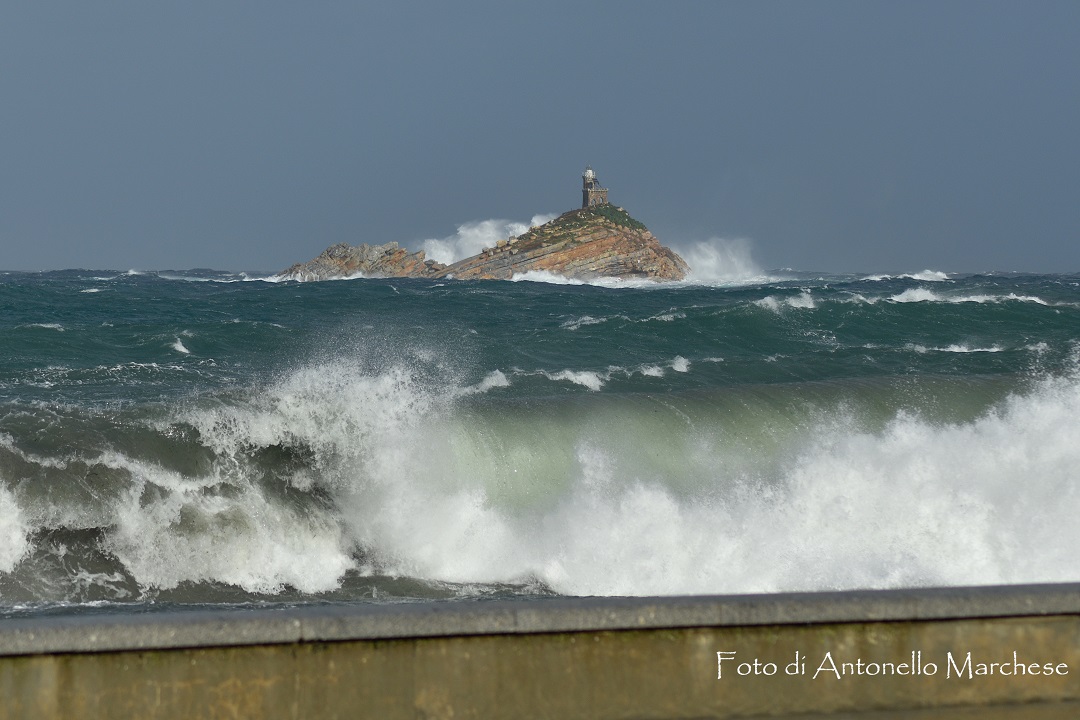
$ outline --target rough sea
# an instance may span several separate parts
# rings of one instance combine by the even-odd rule
[[[572,284],[542,277],[513,283],[371,279],[300,283],[216,271],[123,272],[0,273],[0,616],[101,610],[127,612],[192,606],[241,607],[328,603],[605,595],[672,595],[1073,581],[1080,575],[1080,275],[836,275],[782,271],[720,282]]]

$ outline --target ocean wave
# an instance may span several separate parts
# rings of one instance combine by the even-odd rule
[[[16,329],[46,329],[61,332],[65,332],[65,327],[59,323],[30,323],[28,324],[16,326]]]
[[[996,353],[1001,352],[1005,349],[998,345],[987,347],[975,347],[965,344],[953,344],[943,347],[929,347],[920,344],[910,343],[904,346],[905,348],[920,354],[925,354],[929,352],[936,352],[959,353],[963,354],[970,353]]]
[[[927,269],[917,273],[894,275],[883,274],[867,276],[861,279],[864,281],[882,281],[896,279],[910,279],[928,282],[942,282],[950,280],[949,274],[944,272]]]
[[[987,295],[983,294],[954,296],[943,295],[925,288],[910,288],[900,293],[889,297],[888,300],[899,303],[922,302],[963,303],[981,303],[1028,302],[1046,306],[1050,303],[1036,296],[1027,296],[1011,293],[1004,295]]]
[[[517,370],[514,374],[522,376],[541,376],[555,382],[569,382],[586,388],[595,392],[600,390],[615,377],[631,378],[637,375],[649,378],[661,378],[665,376],[668,369],[681,373],[689,372],[691,364],[689,360],[681,356],[677,356],[667,363],[646,363],[630,368],[619,366],[610,366],[603,371],[593,370],[578,370],[566,369],[554,372],[543,370],[529,371]]]
[[[1070,549],[1080,538],[1072,519],[1080,509],[1080,492],[1073,483],[1079,448],[1080,382],[1073,378],[1045,378],[970,420],[941,422],[901,409],[885,422],[871,420],[854,401],[806,407],[806,400],[748,394],[697,403],[671,396],[616,397],[563,414],[556,405],[519,415],[508,405],[458,407],[456,400],[510,384],[506,374],[494,371],[473,386],[424,378],[403,366],[376,371],[341,361],[301,368],[244,399],[188,409],[155,425],[163,437],[194,444],[209,457],[195,472],[115,449],[62,461],[19,451],[20,462],[41,467],[100,468],[116,478],[98,511],[74,497],[68,512],[40,505],[62,500],[0,485],[0,573],[16,573],[41,523],[72,522],[101,527],[101,546],[121,565],[104,573],[122,573],[142,588],[172,589],[185,582],[218,582],[269,595],[288,587],[311,594],[337,589],[346,573],[378,573],[454,583],[536,583],[570,595],[640,595],[1059,581],[1075,579],[1077,568]],[[690,362],[680,356],[667,363],[609,372],[687,371]],[[602,373],[566,370],[550,378],[593,386]]]
[[[801,309],[812,309],[818,306],[812,294],[809,290],[804,289],[797,295],[780,298],[771,295],[761,299],[754,301],[755,305],[777,312],[781,311],[785,307]]]
[[[730,449],[721,436],[681,457],[675,476],[654,475],[658,469],[610,439],[580,437],[571,458],[569,487],[555,506],[530,518],[485,502],[483,493],[460,493],[435,504],[460,512],[461,521],[449,527],[437,520],[438,536],[452,539],[439,553],[430,553],[435,535],[410,522],[389,532],[398,538],[394,549],[407,557],[400,570],[462,581],[487,581],[534,577],[563,593],[617,595],[743,592],[1075,580],[1076,566],[1067,548],[1079,537],[1070,518],[1080,509],[1071,469],[1080,458],[1080,451],[1072,440],[1080,410],[1080,396],[1075,381],[1046,381],[1028,395],[1018,395],[971,422],[942,425],[902,412],[877,432],[863,429],[858,418],[838,412],[809,430],[790,455],[771,466],[732,475]],[[655,448],[631,422],[623,422],[616,432],[632,432],[633,442]],[[1015,503],[1017,483],[1025,485],[1025,503]],[[1071,533],[1067,542],[1053,539],[1061,532]]]
[[[1075,542],[1080,384],[1074,375],[1057,376],[1074,336],[1070,311],[1032,307],[1046,291],[1043,281],[997,287],[981,278],[918,289],[930,302],[1024,302],[1029,312],[991,312],[945,305],[912,311],[888,304],[901,288],[808,281],[729,293],[676,284],[663,293],[551,292],[503,283],[463,283],[429,292],[428,283],[336,287],[314,294],[162,283],[147,292],[153,279],[115,283],[119,295],[164,297],[129,333],[123,311],[61,291],[75,311],[23,315],[11,323],[58,319],[69,331],[18,330],[0,385],[12,389],[0,419],[0,597],[144,597],[193,585],[261,595],[332,593],[357,576],[405,578],[467,590],[505,584],[577,594],[744,592],[1076,579],[1077,563],[1064,551]],[[121,329],[98,332],[105,320]],[[862,309],[839,302],[881,304]]]
[[[10,573],[30,548],[28,541],[29,529],[22,512],[13,494],[4,487],[0,485],[0,573]]]
[[[511,282],[532,282],[559,285],[590,286],[611,289],[668,289],[679,287],[681,283],[645,278],[634,278],[602,277],[587,279],[571,278],[553,272],[541,270],[533,270],[522,273],[514,273],[510,279]]]
[[[936,350],[944,352],[963,353],[975,353],[979,352],[992,353],[1002,352],[1003,348],[997,345],[989,347],[974,347],[964,344],[952,344],[942,348],[935,348]]]
[[[567,330],[575,331],[583,327],[602,324],[614,320],[620,320],[628,323],[673,322],[687,317],[685,312],[673,307],[666,311],[640,319],[636,319],[624,314],[620,314],[600,317],[595,317],[587,315],[569,318],[561,323],[560,327]]]
[[[559,325],[562,328],[573,331],[585,326],[601,324],[617,317],[624,320],[631,320],[626,316],[613,316],[597,318],[587,315],[568,319]]]
[[[511,278],[510,282],[533,282],[560,285],[584,285],[588,283],[582,280],[569,278],[559,274],[547,271],[537,270],[533,270],[522,273],[515,273]]]

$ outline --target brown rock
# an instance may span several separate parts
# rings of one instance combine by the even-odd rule
[[[497,241],[496,248],[484,248],[481,253],[448,266],[425,259],[424,252],[410,253],[395,242],[376,246],[339,244],[332,246],[310,262],[292,266],[282,274],[283,279],[318,280],[351,276],[477,279],[511,279],[514,275],[534,271],[545,271],[571,278],[586,280],[604,277],[682,280],[690,269],[679,255],[659,242],[644,225],[630,217],[623,209],[604,203],[566,213],[515,238]]]
[[[483,254],[462,260],[436,273],[436,277],[452,277],[458,279],[509,279],[515,275],[533,271],[545,271],[571,278],[586,280],[607,277],[682,280],[690,269],[679,255],[662,245],[645,227],[620,208],[605,204],[569,212],[518,237],[511,253]]]
[[[389,244],[372,246],[365,244],[353,246],[343,243],[333,245],[311,261],[294,265],[282,273],[282,278],[298,280],[321,280],[361,275],[365,277],[433,277],[446,266],[426,259],[424,252],[410,253],[395,242]]]

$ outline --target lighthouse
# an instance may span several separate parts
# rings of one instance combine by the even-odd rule
[[[582,208],[587,208],[593,206],[608,203],[607,195],[608,189],[601,186],[594,171],[590,166],[586,166],[585,170],[582,176]]]

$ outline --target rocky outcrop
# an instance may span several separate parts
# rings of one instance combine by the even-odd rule
[[[355,276],[372,277],[435,277],[437,273],[445,269],[445,265],[426,259],[423,251],[412,253],[398,246],[397,241],[381,245],[366,245],[352,246],[345,243],[339,243],[328,248],[320,255],[309,262],[296,264],[281,273],[282,278],[305,281],[330,279]]]
[[[510,279],[514,276],[533,271],[543,271],[574,279],[589,280],[604,277],[682,280],[689,271],[688,265],[678,254],[661,244],[644,225],[634,219],[621,208],[606,203],[568,212],[519,236],[499,241],[479,254],[448,266],[424,259],[424,252],[410,253],[394,243],[377,246],[340,244],[331,247],[312,261],[292,266],[281,275],[286,279],[313,280],[353,276],[476,279]]]
[[[478,255],[458,262],[436,273],[436,277],[446,276],[461,279],[509,279],[515,275],[533,271],[544,271],[570,278],[587,280],[604,277],[682,280],[690,269],[680,256],[660,243],[643,224],[633,219],[621,208],[605,204],[567,212],[554,220],[517,237],[502,241]]]

